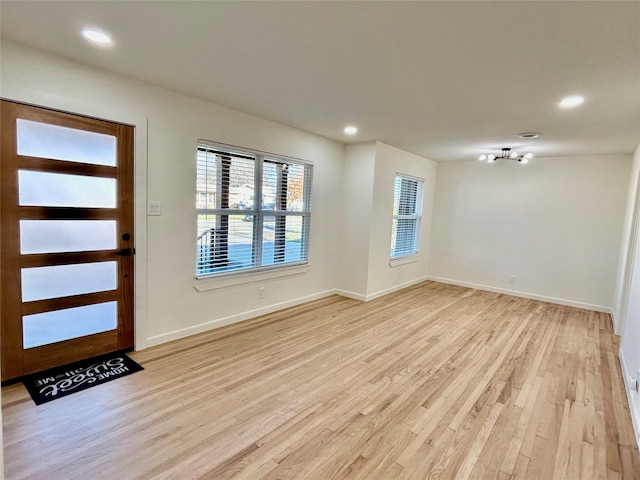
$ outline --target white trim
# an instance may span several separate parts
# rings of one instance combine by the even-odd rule
[[[193,287],[200,292],[229,287],[259,282],[275,278],[285,277],[306,274],[310,268],[309,264],[286,267],[279,267],[259,272],[244,272],[224,277],[215,276],[198,278],[193,282]]]
[[[295,163],[312,166],[314,165],[312,161],[310,161],[294,157],[248,148],[199,138],[197,139],[197,143],[208,147],[231,150],[232,152],[236,151],[242,154],[246,154],[256,156],[265,156],[272,160],[286,160]]]
[[[402,177],[407,179],[424,183],[425,182],[425,178],[414,176],[399,172],[400,171],[396,171],[396,177]]]
[[[397,191],[398,184],[397,183],[398,178],[416,183],[416,207],[414,213],[410,214],[402,214],[394,213],[392,216],[391,238],[393,239],[395,232],[396,240],[396,249],[397,247],[397,238],[398,234],[397,227],[397,222],[394,230],[393,221],[397,221],[401,219],[411,220],[415,220],[415,234],[413,239],[412,252],[407,254],[403,254],[399,256],[393,256],[393,252],[392,248],[389,249],[390,253],[390,266],[396,266],[391,263],[394,259],[419,255],[419,248],[421,241],[421,234],[420,230],[421,226],[424,201],[424,188],[425,180],[422,178],[414,177],[397,172],[394,178],[394,183],[393,206],[395,212],[397,198],[398,202],[398,209],[402,194],[402,188],[400,185],[400,192]]]
[[[148,273],[147,263],[148,241],[147,197],[148,169],[148,118],[135,120],[134,128],[134,235],[135,254],[134,260],[134,350],[141,350],[147,347],[146,341],[147,323]]]
[[[562,305],[612,314],[613,312],[611,307],[591,304],[565,299],[535,294],[519,291],[506,289],[468,282],[444,278],[428,275],[424,280],[432,280],[437,282],[461,286],[464,287],[504,294],[547,302]]]
[[[619,319],[620,318],[616,311],[616,309],[612,307],[611,310],[610,314],[611,316],[614,333],[615,334],[621,337],[621,333],[620,333],[616,331]]]
[[[369,294],[362,294],[345,290],[338,289],[334,290],[336,294],[345,297],[365,302],[367,302],[414,285],[430,279],[427,277],[421,277],[398,285]]]
[[[335,292],[338,295],[360,301],[364,302],[368,301],[366,295],[358,293],[340,289],[336,289]]]
[[[636,404],[635,397],[640,399],[639,394],[633,395],[633,391],[628,383],[631,375],[627,368],[622,350],[619,350],[618,355],[620,362],[623,380],[625,388],[626,396],[628,403],[636,440],[636,445],[640,453],[640,404]]]
[[[389,265],[392,268],[403,265],[411,263],[415,263],[419,261],[420,257],[419,253],[415,253],[413,254],[400,257],[390,258]]]
[[[619,335],[623,335],[626,321],[629,300],[631,292],[631,286],[633,267],[635,261],[636,251],[637,237],[640,233],[640,171],[638,171],[636,182],[636,186],[631,206],[632,210],[630,230],[626,248],[626,256],[624,266],[622,283],[621,287],[622,293],[619,303],[615,307],[621,311],[613,318],[614,332]]]
[[[428,276],[424,276],[419,278],[402,283],[389,288],[385,289],[366,295],[366,301],[370,301],[389,294],[403,289],[423,282],[429,280]]]
[[[330,296],[336,294],[335,289],[329,290],[260,308],[248,311],[222,318],[202,323],[197,325],[176,330],[147,338],[147,347],[163,344],[167,342],[197,334],[260,316]]]
[[[196,274],[193,286],[198,292],[255,282],[288,274],[242,279],[237,278],[242,276],[261,273],[267,270],[282,269],[308,264],[309,240],[307,227],[302,238],[303,259],[297,261],[277,262],[272,265],[264,266],[262,260],[263,228],[266,217],[273,216],[277,218],[300,217],[302,225],[308,225],[311,215],[310,197],[311,193],[313,164],[288,157],[201,139],[197,139],[196,162],[199,169],[204,162],[207,168],[214,165],[217,170],[218,180],[216,186],[209,189],[209,180],[204,188],[206,192],[229,193],[230,184],[228,180],[219,180],[224,168],[216,160],[220,154],[228,158],[230,170],[235,163],[235,159],[243,158],[251,162],[254,168],[253,189],[253,204],[251,209],[224,208],[219,205],[214,208],[196,208],[197,226],[200,233],[200,215],[243,215],[252,217],[253,233],[251,246],[253,251],[252,266],[215,272]],[[273,211],[264,209],[263,184],[267,163],[284,166],[289,164],[303,166],[303,190],[304,202],[302,211],[277,210]],[[200,270],[203,261],[202,244],[194,252],[196,270]],[[278,168],[278,189],[282,188],[281,175],[283,170]],[[208,231],[214,230],[210,228],[198,235],[198,241]],[[215,159],[209,159],[208,153],[214,154]],[[200,156],[204,152],[204,159]],[[208,257],[214,253],[209,252]]]

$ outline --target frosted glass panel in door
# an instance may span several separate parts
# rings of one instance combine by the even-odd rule
[[[64,297],[81,294],[113,290],[117,289],[117,262],[100,262],[28,268],[21,269],[22,285],[22,302]]]
[[[20,241],[22,254],[70,252],[116,249],[116,220],[20,220]]]
[[[18,154],[28,156],[39,157],[58,160],[65,160],[83,163],[112,166],[116,166],[116,137],[109,135],[92,132],[21,119],[17,119],[17,132]]]
[[[84,336],[116,329],[117,325],[117,302],[113,301],[85,306],[65,309],[30,315],[23,316],[23,347],[26,349]]]
[[[61,174],[36,171],[20,170],[18,174],[19,178],[19,205],[26,206],[49,206],[72,207],[101,208],[116,208],[116,179],[109,178]]]

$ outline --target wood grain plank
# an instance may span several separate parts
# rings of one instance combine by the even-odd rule
[[[11,479],[90,478],[163,479],[290,479],[321,480],[341,479],[564,478],[637,478],[640,466],[636,449],[626,444],[633,434],[616,363],[617,340],[607,319],[593,312],[427,281],[365,304],[334,296],[131,354],[146,370],[36,408],[20,384],[2,388],[6,473]]]

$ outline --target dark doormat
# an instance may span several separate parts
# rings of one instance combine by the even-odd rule
[[[23,382],[35,403],[39,405],[86,389],[143,370],[142,366],[132,360],[123,353],[116,352],[57,367],[25,377]]]

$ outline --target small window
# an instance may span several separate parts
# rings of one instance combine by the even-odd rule
[[[419,231],[422,209],[422,202],[423,180],[402,175],[397,173],[395,179],[391,247],[390,256],[392,259],[405,256],[418,254],[419,249]]]
[[[197,150],[197,173],[196,190],[197,234],[196,277],[201,277],[282,267],[308,263],[308,252],[312,171],[311,165],[301,161],[250,150],[207,143],[200,141]]]

